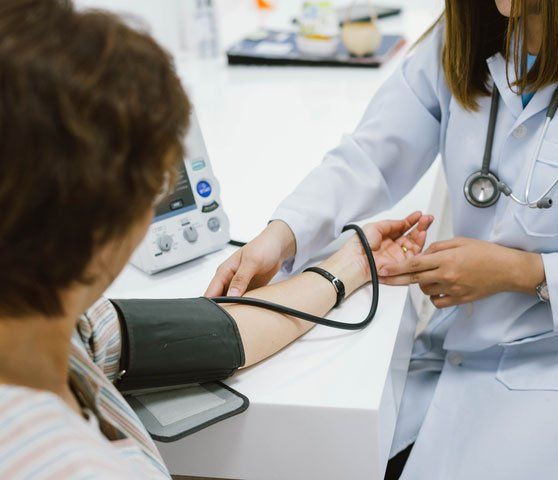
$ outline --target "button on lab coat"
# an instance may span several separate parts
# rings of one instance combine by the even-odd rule
[[[372,99],[354,133],[346,136],[279,206],[272,218],[284,220],[293,230],[297,243],[297,255],[285,268],[297,270],[313,254],[338,236],[346,223],[368,217],[392,206],[403,197],[441,154],[451,198],[455,235],[487,240],[508,247],[541,253],[550,293],[550,304],[539,301],[535,295],[503,292],[470,304],[439,310],[415,343],[407,383],[398,419],[392,454],[416,442],[402,478],[406,480],[437,479],[443,480],[556,478],[558,467],[558,206],[543,210],[524,208],[504,196],[492,207],[481,209],[470,206],[463,194],[464,181],[481,166],[490,109],[490,96],[480,98],[478,112],[466,111],[449,92],[441,66],[443,26],[439,26],[414,51]],[[501,96],[490,169],[516,193],[522,195],[530,164],[555,84],[538,91],[526,107],[507,84],[505,59],[498,53],[487,60],[488,68]],[[558,177],[558,118],[551,123],[536,164],[531,191],[532,198],[540,194]],[[558,193],[551,195],[558,205]]]

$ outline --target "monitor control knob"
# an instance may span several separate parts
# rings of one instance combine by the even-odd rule
[[[196,229],[190,224],[185,226],[183,233],[185,240],[189,242],[190,243],[195,243],[198,239],[199,235]]]
[[[163,234],[157,238],[157,244],[161,251],[166,252],[170,251],[172,247],[173,243],[173,240],[171,236],[167,234]]]
[[[213,217],[208,220],[207,225],[210,231],[213,232],[217,232],[221,229],[221,224],[219,218],[215,217]]]

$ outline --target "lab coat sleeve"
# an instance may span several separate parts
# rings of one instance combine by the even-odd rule
[[[345,224],[367,218],[391,207],[407,193],[427,170],[439,152],[441,112],[440,89],[445,88],[440,60],[442,27],[438,25],[429,36],[415,48],[372,99],[355,131],[343,137],[341,144],[326,155],[322,163],[313,170],[279,206],[271,218],[282,220],[289,225],[296,238],[296,256],[282,266],[288,272],[298,269],[313,255],[339,236]]]
[[[553,324],[554,331],[558,331],[558,253],[550,253],[546,254],[542,254],[544,268],[550,299],[550,306],[552,314]]]

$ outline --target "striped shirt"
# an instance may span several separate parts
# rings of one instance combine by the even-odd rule
[[[112,383],[117,375],[121,348],[120,327],[116,311],[108,300],[101,299],[79,319],[72,342],[72,351],[70,361],[70,382],[85,408],[96,416],[98,422],[90,422],[70,409],[63,400],[53,393],[12,385],[0,385],[0,480],[36,479],[54,480],[67,479],[169,479],[169,474],[154,444],[138,418]]]

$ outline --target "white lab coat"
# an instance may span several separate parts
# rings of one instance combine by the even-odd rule
[[[401,479],[408,480],[446,480],[552,478],[558,477],[558,206],[543,211],[522,207],[503,196],[496,205],[485,209],[474,208],[465,199],[462,188],[467,177],[481,167],[490,107],[490,97],[480,98],[478,112],[465,111],[450,94],[441,67],[442,26],[438,27],[402,64],[371,101],[355,133],[344,137],[340,146],[327,154],[322,164],[313,170],[278,208],[272,218],[283,219],[292,229],[297,239],[297,257],[286,267],[297,269],[314,253],[339,235],[344,224],[368,217],[393,205],[408,192],[429,167],[439,152],[442,157],[452,202],[455,235],[477,238],[514,248],[542,253],[551,301],[543,304],[534,295],[506,292],[472,303],[439,311],[415,343],[391,455],[416,442]],[[529,166],[555,84],[538,91],[524,110],[520,97],[508,88],[505,60],[499,54],[486,60],[501,96],[491,169],[517,193],[522,194]],[[531,196],[540,195],[558,175],[558,118],[552,122],[537,162]],[[554,202],[558,205],[558,192],[553,191]]]

